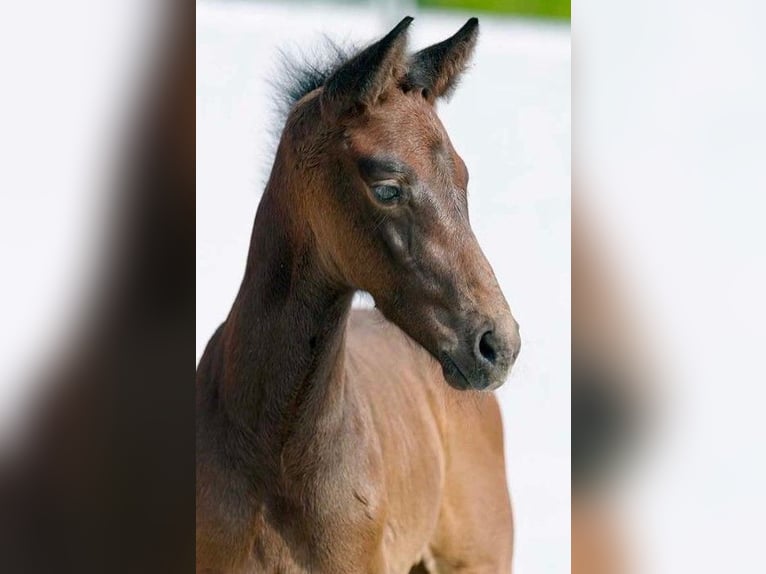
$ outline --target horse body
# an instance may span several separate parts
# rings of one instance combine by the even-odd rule
[[[199,480],[213,496],[198,499],[198,513],[205,514],[211,504],[221,522],[204,526],[206,535],[216,532],[230,544],[216,552],[218,562],[208,562],[210,571],[265,572],[407,573],[420,562],[437,572],[509,572],[511,552],[511,513],[506,486],[500,413],[494,394],[465,394],[447,387],[437,362],[416,343],[375,311],[351,310],[346,329],[343,371],[343,420],[329,437],[320,432],[303,444],[287,444],[288,451],[321,453],[331,441],[328,459],[312,457],[312,468],[286,469],[279,483],[280,496],[252,494],[247,476],[232,477],[231,461],[224,459],[218,449],[201,453],[202,471]],[[206,546],[203,542],[198,552],[199,571],[205,571]],[[218,352],[215,337],[201,365]],[[222,503],[217,493],[229,490],[231,498]],[[199,385],[209,384],[201,367]],[[241,517],[241,522],[228,533],[234,517]],[[242,485],[239,494],[231,485]],[[200,446],[209,440],[202,435]]]
[[[405,31],[411,19],[406,19],[381,40],[352,57],[295,102],[287,120],[268,183],[257,212],[243,282],[228,317],[209,343],[197,370],[197,572],[328,573],[509,572],[513,530],[505,476],[500,411],[491,390],[502,384],[519,351],[518,327],[470,228],[467,215],[467,171],[434,111],[434,101],[452,89],[475,44],[478,24],[474,18],[452,38],[407,58]],[[360,289],[371,293],[379,311],[350,311],[353,294]]]

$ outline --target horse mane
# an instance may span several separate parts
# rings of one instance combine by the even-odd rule
[[[325,36],[321,48],[313,50],[309,55],[303,52],[291,54],[284,50],[280,50],[280,70],[276,77],[271,83],[275,90],[279,123],[284,122],[295,104],[307,94],[323,86],[330,76],[340,67],[360,51],[360,47],[349,45],[343,45]]]

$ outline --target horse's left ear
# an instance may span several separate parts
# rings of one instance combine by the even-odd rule
[[[390,85],[395,85],[396,78],[405,72],[406,60],[407,30],[414,18],[406,17],[380,40],[366,48],[336,70],[326,82],[322,96],[322,112],[335,117],[361,106],[372,106]]]
[[[418,52],[412,56],[405,84],[408,89],[422,89],[425,97],[431,101],[441,97],[449,97],[456,87],[461,75],[469,64],[472,55],[477,41],[479,32],[478,19],[474,17],[470,19],[456,34],[444,41],[433,45]]]

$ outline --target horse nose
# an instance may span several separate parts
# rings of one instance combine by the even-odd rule
[[[477,359],[490,364],[491,365],[495,365],[497,361],[498,347],[497,337],[492,330],[486,330],[478,335],[474,352]]]
[[[515,362],[520,350],[520,339],[518,335],[518,328],[515,328],[513,333],[504,337],[499,335],[492,329],[485,329],[479,331],[475,341],[474,350],[475,359],[486,367],[492,367],[499,363],[503,363],[509,366]]]

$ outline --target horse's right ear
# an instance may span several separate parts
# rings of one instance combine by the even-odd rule
[[[325,83],[321,98],[322,112],[329,117],[336,118],[341,115],[374,104],[388,87],[396,84],[406,71],[407,29],[414,18],[406,17],[385,36],[356,55],[334,72]]]

